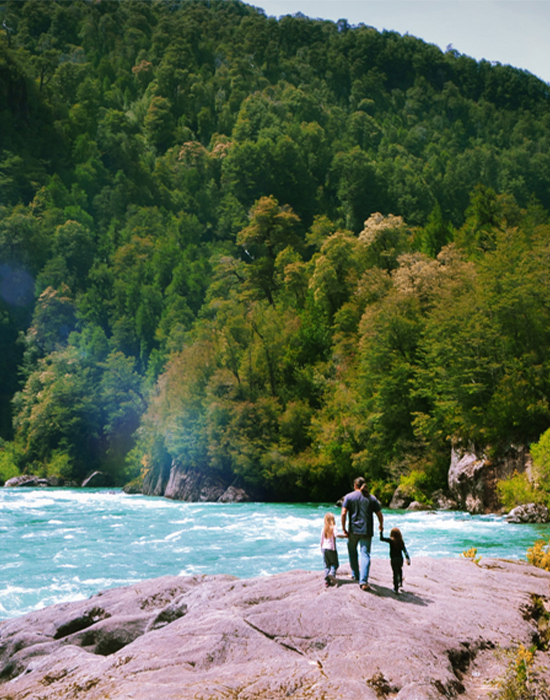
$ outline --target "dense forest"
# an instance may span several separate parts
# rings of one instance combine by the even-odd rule
[[[538,441],[550,424],[550,87],[527,72],[439,49],[413,37],[295,15],[277,19],[236,0],[49,0],[6,1],[0,10],[0,479],[28,472],[78,483],[95,468],[109,473],[117,484],[141,480],[150,467],[172,463],[218,475],[266,499],[323,500],[342,492],[357,473],[366,474],[383,499],[397,485],[424,496],[445,483],[451,445],[471,445],[493,456]]]

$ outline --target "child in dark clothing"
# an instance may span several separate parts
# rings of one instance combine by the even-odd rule
[[[409,566],[411,562],[401,532],[398,528],[392,528],[389,538],[384,537],[382,531],[380,535],[380,540],[390,545],[390,558],[393,575],[393,579],[394,593],[398,593],[403,581],[403,553]]]

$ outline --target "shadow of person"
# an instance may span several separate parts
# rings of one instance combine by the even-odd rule
[[[391,588],[370,583],[370,592],[380,597],[393,598],[398,601],[421,606],[426,606],[434,602],[432,600],[427,598],[423,598],[410,591],[402,591],[397,594]]]
[[[356,580],[354,579],[349,578],[345,579],[336,578],[334,583],[335,587],[339,587],[347,585],[352,585],[356,586],[358,585]]]

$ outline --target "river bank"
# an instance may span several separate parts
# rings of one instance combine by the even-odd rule
[[[149,700],[153,697],[175,700],[223,698],[321,700],[326,698],[420,700],[460,697],[469,700],[487,698],[509,663],[508,651],[520,644],[531,646],[539,637],[537,621],[542,606],[549,609],[550,573],[521,562],[485,559],[478,565],[464,558],[440,559],[416,558],[406,572],[404,593],[393,594],[389,562],[376,566],[371,578],[372,592],[363,592],[351,580],[346,565],[340,570],[336,587],[325,589],[320,572],[292,571],[269,577],[240,580],[230,576],[164,577],[94,595],[90,600],[54,606],[0,624],[0,696],[6,700],[78,698],[82,700]],[[548,651],[538,650],[533,661],[542,682],[550,682]]]

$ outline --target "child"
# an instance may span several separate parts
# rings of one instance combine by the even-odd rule
[[[324,519],[324,524],[321,536],[321,549],[323,553],[325,568],[324,572],[325,576],[325,588],[335,584],[335,575],[339,565],[336,543],[336,534],[335,517],[331,512],[325,514]]]
[[[395,594],[399,593],[399,589],[403,584],[403,555],[404,553],[409,566],[411,562],[401,532],[398,528],[392,528],[390,534],[389,538],[384,537],[382,531],[380,535],[380,540],[390,544],[390,558],[393,575],[393,584]]]

